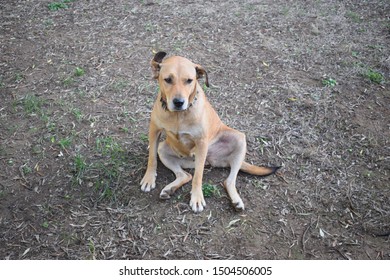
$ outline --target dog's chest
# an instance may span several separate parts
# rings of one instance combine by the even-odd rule
[[[183,145],[183,146],[190,147],[194,145],[194,137],[191,132],[185,131],[167,131],[167,136],[172,139],[173,139]]]

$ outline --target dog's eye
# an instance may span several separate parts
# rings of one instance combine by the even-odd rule
[[[187,84],[191,84],[193,80],[191,79],[187,79],[186,83],[187,81]]]
[[[169,77],[164,79],[166,83],[171,84],[172,84],[172,78]]]

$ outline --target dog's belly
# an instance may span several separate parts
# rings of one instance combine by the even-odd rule
[[[232,138],[228,135],[221,135],[210,143],[205,164],[210,165],[216,167],[229,167],[229,158],[233,151],[235,146]],[[195,156],[195,143],[191,134],[183,132],[179,133],[167,132],[167,143],[171,148],[178,156],[182,158]]]
[[[234,150],[234,142],[232,142],[232,138],[227,135],[223,135],[219,137],[212,143],[211,143],[208,149],[207,159],[206,160],[209,165],[216,167],[229,167],[230,163],[229,165],[230,160],[229,158]]]

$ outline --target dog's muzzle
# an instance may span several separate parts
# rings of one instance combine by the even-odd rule
[[[185,99],[181,98],[174,98],[172,101],[172,102],[174,106],[173,110],[179,111],[187,109],[188,108],[184,108],[186,107],[184,106],[186,102],[185,103]]]

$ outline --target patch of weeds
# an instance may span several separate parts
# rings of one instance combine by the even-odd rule
[[[42,227],[46,229],[50,228],[49,227],[49,222],[45,221],[42,223]]]
[[[35,155],[38,155],[44,153],[44,147],[43,149],[42,145],[38,144],[33,146],[32,145],[31,151],[32,149],[32,153]]]
[[[364,76],[370,80],[372,82],[378,84],[380,84],[384,82],[384,78],[382,74],[378,72],[371,69],[368,69],[364,74]]]
[[[42,113],[41,118],[42,121],[47,124],[50,120],[50,116],[45,113]]]
[[[29,114],[35,114],[42,113],[41,109],[44,102],[40,97],[33,95],[26,95],[24,99],[22,100],[22,104],[25,112]]]
[[[86,96],[86,92],[85,91],[80,89],[76,89],[75,91],[75,95],[76,93],[78,97],[79,95],[80,98],[84,98]]]
[[[362,19],[359,14],[356,13],[351,11],[348,11],[345,15],[346,17],[350,19],[354,22],[357,23],[361,23],[362,21]]]
[[[63,241],[68,245],[73,245],[80,244],[81,241],[80,240],[76,235],[72,235],[71,233],[62,232],[60,235],[61,242],[62,241]]]
[[[24,79],[23,75],[19,72],[16,72],[14,76],[14,78],[15,82],[19,83]]]
[[[184,42],[180,42],[178,41],[174,43],[173,47],[176,51],[180,51],[184,48],[185,44]]]
[[[88,248],[91,255],[91,259],[95,259],[96,252],[96,248],[94,242],[90,239],[89,238]]]
[[[63,85],[67,87],[71,86],[74,82],[74,79],[72,77],[68,77],[63,80]]]
[[[75,1],[76,0],[63,0],[59,2],[52,2],[48,4],[48,9],[51,11],[57,11],[61,9],[65,9],[69,8],[69,6],[68,4]]]
[[[373,172],[369,170],[365,170],[363,173],[363,176],[367,178],[371,178],[373,176]]]
[[[7,154],[7,152],[5,148],[1,145],[0,146],[0,156],[6,156]]]
[[[140,136],[141,141],[145,142],[146,144],[148,141],[148,135],[142,133]]]
[[[155,28],[153,24],[149,22],[145,24],[145,30],[149,32],[153,32]]]
[[[283,7],[282,11],[281,11],[284,16],[287,16],[289,14],[290,10],[290,8],[288,7]]]
[[[72,140],[71,139],[67,137],[67,138],[62,139],[58,141],[58,145],[64,150],[65,150],[71,146],[72,142]]]
[[[218,188],[212,184],[206,183],[202,185],[202,190],[205,198],[211,197],[216,195],[220,196],[220,192]]]
[[[333,87],[337,85],[337,81],[334,79],[330,78],[326,78],[322,80],[322,85],[328,87]]]
[[[78,122],[79,122],[83,119],[84,115],[82,114],[81,110],[77,108],[73,108],[72,111],[72,113],[75,117]]]
[[[122,132],[127,133],[129,132],[129,129],[126,127],[121,127],[119,128]]]
[[[79,77],[83,76],[85,74],[85,70],[83,68],[77,67],[76,68],[74,72],[74,76]]]
[[[4,198],[6,194],[5,191],[1,190],[0,191],[0,199]]]
[[[77,183],[77,184],[81,185],[83,175],[86,170],[87,166],[87,164],[85,160],[82,155],[77,154],[74,158],[74,175],[75,173],[74,179]]]
[[[355,51],[352,51],[351,53],[352,57],[357,58],[359,57],[359,52]]]
[[[32,169],[29,165],[25,164],[22,166],[22,171],[24,175],[26,175],[31,174],[33,170]]]
[[[125,152],[118,142],[117,142],[111,137],[105,137],[101,138],[96,138],[96,147],[97,151],[101,153],[104,157],[102,161],[94,164],[94,168],[99,174],[99,179],[94,183],[95,187],[100,193],[100,199],[115,199],[115,194],[113,190],[113,187],[118,184],[119,179],[124,170],[125,158]]]
[[[114,199],[114,192],[112,188],[113,182],[112,182],[108,179],[103,178],[95,183],[95,186],[96,190],[100,192],[100,195],[99,200],[107,199],[110,200]]]
[[[68,76],[62,81],[63,85],[67,87],[72,86],[75,82],[75,78],[78,78],[86,74],[84,69],[80,67],[76,67],[74,70],[73,74]]]
[[[160,224],[156,224],[153,230],[154,235],[155,234],[158,234],[160,231],[161,233],[162,227]]]
[[[48,121],[46,125],[47,128],[49,132],[54,132],[56,129],[56,123],[49,121]]]
[[[251,183],[253,184],[255,188],[261,188],[263,190],[267,190],[269,187],[270,186],[263,184],[261,181],[255,180]]]
[[[111,157],[111,158],[122,157],[124,151],[120,145],[120,144],[115,141],[112,137],[105,137],[103,138],[97,138],[96,143],[96,147],[98,151],[102,153],[102,155],[107,156],[107,155]]]
[[[43,22],[43,23],[45,27],[50,27],[54,25],[54,21],[52,19],[48,19]]]
[[[10,123],[8,128],[7,126],[7,132],[11,134],[13,134],[21,127],[18,125],[12,125]]]
[[[53,2],[48,4],[48,9],[51,11],[57,11],[61,9],[67,9],[68,7],[69,6],[65,3],[61,2]]]
[[[261,143],[260,144],[259,148],[262,155],[263,153],[264,155],[264,148],[268,146],[269,146],[269,140],[267,138],[263,137],[256,137],[257,142]]]
[[[118,91],[122,91],[129,87],[130,86],[130,82],[124,79],[119,79],[118,81],[114,82],[112,86],[113,90]]]

